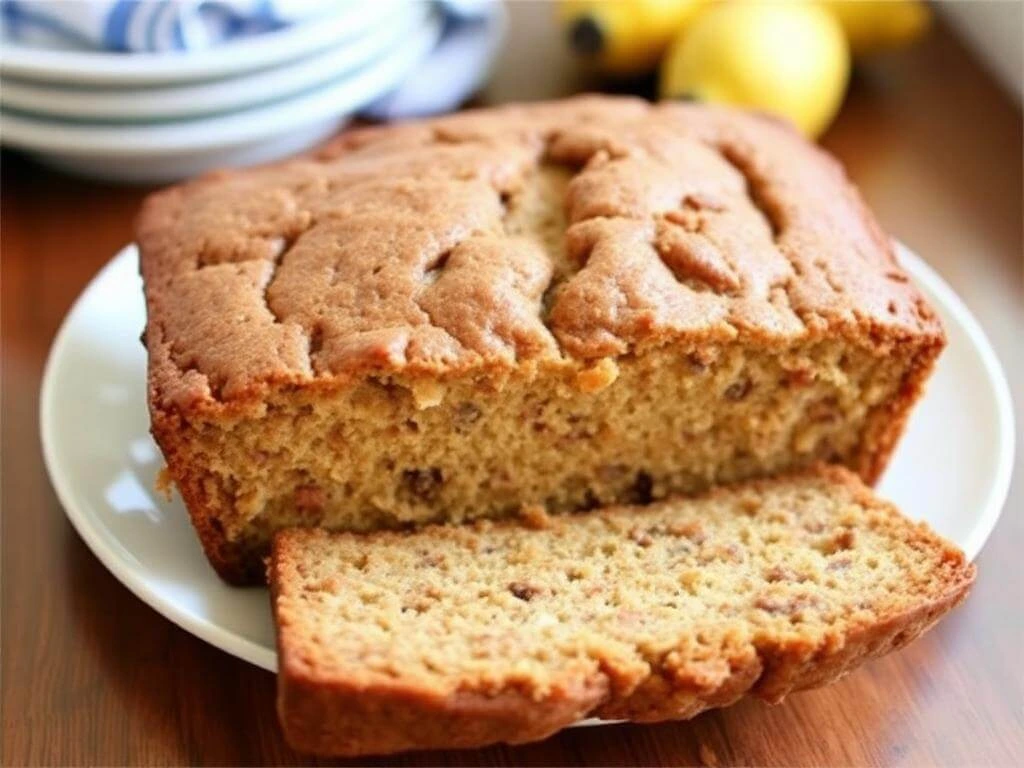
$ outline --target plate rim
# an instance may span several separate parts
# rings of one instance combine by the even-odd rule
[[[995,394],[995,406],[1000,432],[998,450],[998,461],[978,524],[962,548],[970,562],[976,560],[995,527],[1004,509],[1011,482],[1015,456],[1016,425],[1011,395],[1005,372],[984,329],[963,300],[934,268],[902,242],[894,241],[898,261],[911,275],[912,281],[922,284],[948,308],[968,337],[980,358],[988,380],[992,383]]]
[[[395,7],[401,0],[377,0],[368,14],[363,3],[349,2],[344,10],[323,18],[309,20],[274,31],[235,40],[203,51],[131,54],[134,66],[125,68],[124,55],[107,51],[89,51],[33,47],[19,44],[17,40],[3,39],[5,52],[0,53],[0,73],[27,80],[94,86],[160,85],[210,80],[265,68],[301,57],[330,45],[362,34],[387,12],[379,9]]]
[[[52,415],[56,400],[54,367],[69,343],[71,323],[92,287],[125,261],[138,259],[137,245],[131,243],[120,250],[93,276],[68,310],[53,340],[44,366],[39,405],[39,425],[45,469],[67,518],[91,551],[126,588],[164,617],[213,646],[271,672],[277,669],[277,648],[270,649],[206,619],[184,610],[175,602],[166,600],[155,593],[146,580],[133,575],[131,566],[116,555],[116,551],[102,540],[102,525],[79,504],[66,475],[57,471],[55,420]],[[992,382],[995,393],[996,421],[1000,432],[998,462],[977,525],[962,547],[969,560],[975,560],[989,537],[1003,511],[1009,489],[1015,452],[1015,423],[1009,387],[1003,368],[983,329],[964,302],[932,267],[903,244],[896,242],[899,263],[911,274],[913,280],[922,284],[945,304],[967,335],[979,355],[988,380]]]
[[[102,525],[79,504],[71,488],[68,476],[54,470],[58,465],[56,454],[53,411],[56,401],[54,367],[69,343],[71,322],[92,287],[126,260],[138,261],[138,247],[133,243],[124,247],[97,272],[76,299],[62,321],[50,349],[43,371],[39,408],[40,435],[45,469],[67,518],[91,551],[111,574],[141,600],[169,620],[213,646],[269,671],[276,671],[276,652],[182,608],[175,602],[166,600],[159,596],[146,580],[136,577],[127,563],[116,555],[116,551],[102,540]]]

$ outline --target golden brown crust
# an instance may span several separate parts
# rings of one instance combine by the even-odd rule
[[[699,617],[683,633],[699,637],[699,647],[685,637],[655,656],[647,649],[639,669],[615,648],[628,634],[588,641],[592,664],[582,663],[551,678],[528,679],[512,675],[513,684],[495,687],[493,677],[469,675],[453,689],[401,667],[384,665],[386,673],[340,666],[320,632],[320,645],[309,643],[297,590],[361,591],[360,574],[337,571],[338,584],[317,581],[331,571],[317,561],[331,551],[320,546],[332,536],[324,532],[286,531],[276,537],[270,577],[278,626],[279,710],[288,740],[298,750],[321,754],[353,755],[427,748],[480,746],[501,741],[516,743],[543,737],[586,716],[647,722],[691,717],[708,708],[725,706],[748,694],[775,703],[790,692],[835,681],[867,659],[897,649],[916,638],[965,598],[976,572],[959,551],[923,526],[900,519],[892,506],[880,501],[848,470],[821,465],[801,475],[714,490],[700,500],[682,504],[725,504],[741,520],[767,500],[771,520],[782,492],[810,504],[811,514],[784,524],[798,531],[826,514],[825,534],[836,524],[855,538],[883,528],[893,547],[919,559],[914,567],[898,555],[890,561],[904,572],[893,584],[906,593],[886,610],[885,588],[880,595],[852,594],[853,614],[826,620],[823,625],[755,620],[739,623],[730,612]],[[477,535],[464,529],[434,527],[411,539],[396,533],[370,534],[357,551],[380,553],[382,547],[405,546],[414,551],[440,553],[444,541],[464,541]],[[511,530],[516,524],[493,524],[479,533],[480,545],[500,546],[501,537],[489,533]],[[636,522],[680,502],[672,501],[636,512]],[[552,520],[554,528],[579,528],[581,517]],[[624,511],[611,509],[594,515],[607,517],[613,527]],[[700,534],[714,543],[713,518]],[[451,615],[457,633],[474,631]],[[645,629],[636,640],[649,645],[652,637]],[[856,608],[860,599],[873,607],[866,614]],[[330,615],[330,603],[314,603]],[[542,551],[534,557],[554,557],[553,551]],[[523,536],[545,535],[550,527]],[[410,584],[422,578],[409,571]],[[416,637],[402,637],[402,642],[419,642]],[[434,546],[421,549],[435,536]],[[590,632],[585,624],[574,631]]]
[[[438,749],[467,748],[500,742],[517,743],[539,740],[584,717],[603,696],[601,691],[584,691],[557,701],[534,702],[515,690],[491,697],[474,694],[457,694],[441,700],[406,690],[352,688],[341,684],[328,686],[288,675],[281,681],[278,701],[281,723],[289,744],[306,753],[343,755],[383,754],[414,749]],[[333,722],[345,722],[345,727],[336,733],[329,725]],[[381,729],[381,723],[389,723],[389,729]]]
[[[548,363],[573,364],[666,343],[721,342],[739,337],[761,345],[784,345],[808,336],[841,335],[870,346],[940,342],[943,331],[895,261],[891,247],[834,161],[783,125],[733,110],[588,97],[540,105],[507,107],[357,133],[310,159],[241,172],[215,174],[147,199],[137,225],[147,296],[153,392],[159,408],[218,410],[235,401],[257,398],[269,387],[364,375],[367,371],[446,376]],[[503,230],[507,206],[543,164],[565,165],[575,173],[567,194],[567,247],[575,272],[557,276],[543,247]]]

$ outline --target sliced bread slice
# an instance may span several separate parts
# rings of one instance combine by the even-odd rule
[[[569,516],[532,515],[520,523],[492,523],[362,535],[294,529],[276,536],[270,568],[279,655],[279,713],[290,744],[309,753],[347,755],[538,740],[587,716],[644,721],[685,718],[751,694],[775,703],[790,691],[834,681],[861,662],[909,643],[965,598],[976,571],[957,548],[877,498],[849,471],[822,467],[800,475],[714,491],[697,499],[674,499],[646,507],[620,507]]]

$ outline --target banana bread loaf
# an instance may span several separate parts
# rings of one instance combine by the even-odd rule
[[[289,525],[367,530],[446,520],[507,516],[532,503],[557,511],[660,498],[829,460],[845,464],[870,483],[878,477],[945,340],[939,322],[894,259],[892,248],[835,161],[774,120],[727,109],[589,96],[562,102],[476,111],[430,121],[352,132],[314,156],[263,168],[212,175],[149,197],[137,225],[148,312],[149,402],[153,430],[212,564],[234,583],[258,580],[273,531]]]
[[[848,470],[821,468],[801,476],[713,492],[704,498],[532,520],[530,525],[480,522],[469,526],[435,526],[413,533],[333,534],[318,530],[288,530],[275,538],[270,577],[278,633],[280,717],[290,744],[305,752],[349,755],[537,740],[586,716],[647,721],[690,717],[707,708],[728,705],[747,693],[775,703],[790,691],[832,682],[866,659],[908,644],[966,596],[975,571],[956,548],[875,498]]]

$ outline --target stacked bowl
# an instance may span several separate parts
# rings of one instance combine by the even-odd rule
[[[209,168],[265,162],[303,150],[337,131],[351,115],[393,90],[422,64],[436,47],[445,23],[437,7],[431,3],[378,0],[372,3],[340,2],[330,15],[200,51],[132,54],[35,47],[6,38],[0,47],[0,137],[5,145],[28,151],[47,164],[84,175],[124,181],[163,182],[190,176]]]

